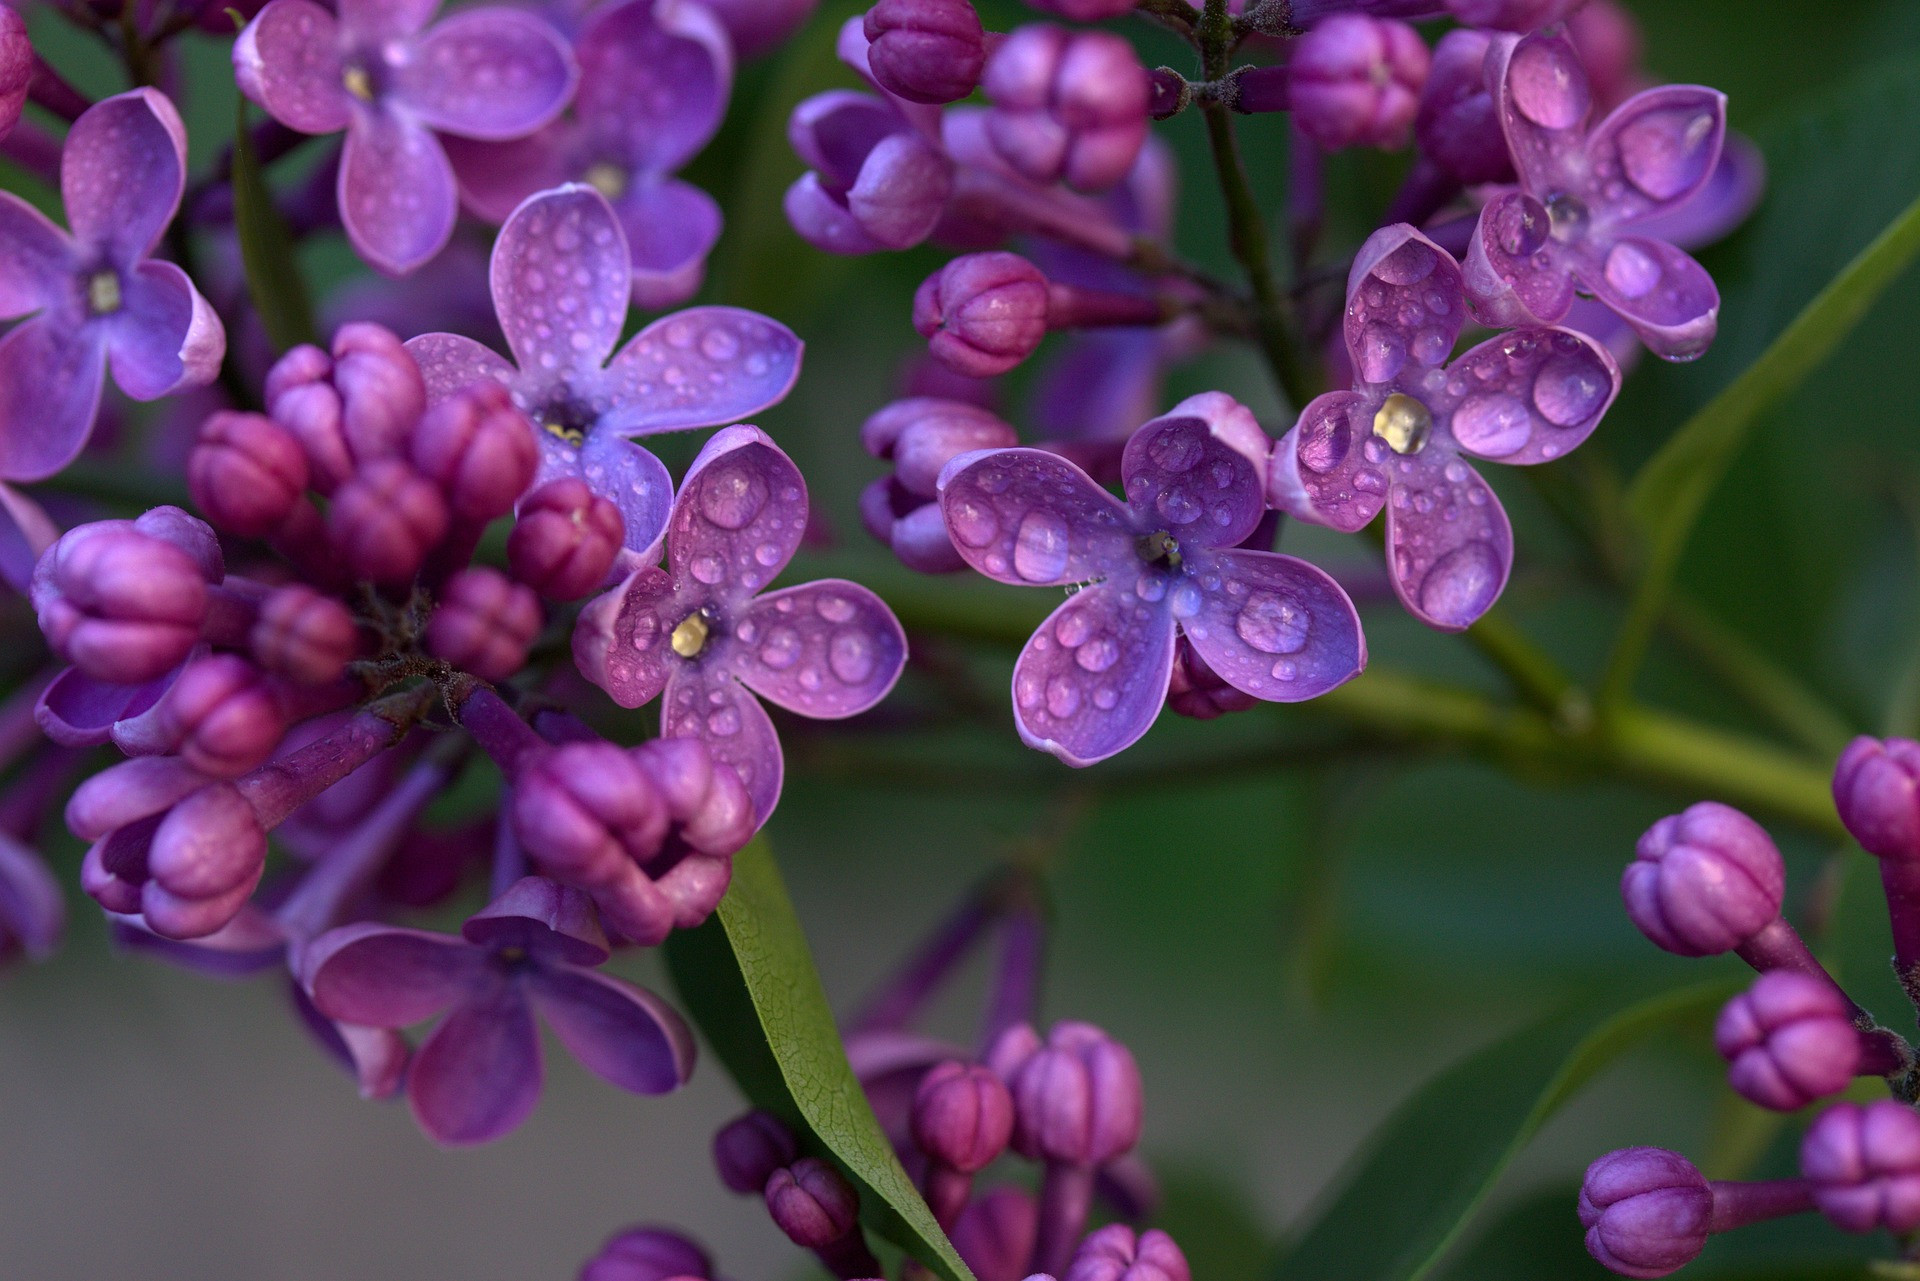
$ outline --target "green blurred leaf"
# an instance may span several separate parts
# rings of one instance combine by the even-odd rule
[[[1154,1160],[1155,1171],[1160,1182],[1161,1200],[1151,1225],[1168,1233],[1182,1248],[1194,1276],[1205,1278],[1255,1277],[1265,1270],[1276,1255],[1271,1235],[1242,1188],[1224,1174],[1192,1166]]]
[[[1523,1199],[1493,1221],[1478,1237],[1439,1274],[1441,1281],[1537,1281],[1549,1277],[1556,1281],[1609,1281],[1614,1275],[1587,1255],[1576,1213],[1578,1185],[1552,1187]]]
[[[1731,993],[1728,984],[1717,983],[1661,993],[1598,1021],[1587,1009],[1554,1015],[1500,1040],[1441,1073],[1404,1102],[1378,1131],[1320,1216],[1283,1258],[1274,1281],[1409,1281],[1429,1277],[1507,1167],[1535,1132],[1602,1068],[1658,1030],[1706,1015]]]
[[[744,1093],[757,1106],[779,1115],[803,1135],[810,1150],[836,1164],[861,1190],[861,1221],[951,1281],[973,1281],[972,1274],[948,1241],[896,1157],[848,1063],[809,948],[767,841],[761,836],[734,856],[732,884],[714,916],[696,930],[675,932],[665,949],[668,966],[682,1001]]]
[[[271,341],[279,351],[315,341],[316,333],[309,296],[300,273],[291,232],[274,204],[253,146],[244,98],[237,107],[232,172],[235,227],[251,298]]]

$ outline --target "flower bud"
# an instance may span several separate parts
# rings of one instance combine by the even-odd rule
[[[937,482],[940,472],[953,457],[973,450],[1017,446],[1019,437],[1012,427],[985,409],[960,401],[915,397],[890,403],[865,421],[861,429],[862,444],[872,456],[895,463],[895,477],[908,493],[930,501],[938,497]]]
[[[1004,373],[1026,360],[1045,336],[1048,301],[1047,280],[1037,268],[1019,255],[997,251],[967,255],[954,259],[925,280],[914,295],[913,322],[917,331],[929,340],[930,353],[954,371],[978,378]]]
[[[197,640],[209,607],[208,581],[202,564],[180,545],[142,530],[133,522],[113,521],[80,526],[68,532],[44,552],[33,573],[32,597],[42,632],[53,650],[94,680],[132,685],[154,679],[181,663]]]
[[[1088,1235],[1078,1248],[1061,1281],[1191,1281],[1191,1270],[1183,1253],[1169,1235],[1160,1230],[1149,1230],[1136,1236],[1135,1230],[1122,1222],[1106,1226]]]
[[[777,1226],[799,1247],[818,1250],[831,1245],[852,1233],[858,1226],[858,1196],[854,1188],[835,1168],[815,1158],[802,1158],[791,1166],[774,1171],[766,1182],[764,1194],[767,1207]]]
[[[1706,1180],[1686,1158],[1665,1149],[1643,1147],[1616,1150],[1590,1164],[1578,1199],[1578,1216],[1585,1229],[1587,1250],[1600,1264],[1624,1276],[1646,1278],[1664,1276],[1687,1264],[1703,1250],[1712,1218],[1714,1195]]]
[[[1862,1056],[1861,1041],[1845,999],[1829,984],[1797,971],[1777,970],[1760,975],[1748,991],[1734,997],[1723,1009],[1715,1028],[1715,1045],[1729,1064],[1729,1082],[1738,1093],[1755,1104],[1778,1111],[1793,1111],[1845,1089],[1859,1070]]]
[[[438,487],[399,458],[379,458],[360,466],[334,494],[326,517],[329,542],[356,577],[392,587],[404,584],[418,572],[429,554],[447,532],[450,513]]]
[[[991,1189],[970,1203],[958,1218],[950,1234],[954,1247],[980,1281],[1020,1281],[1028,1275],[1027,1264],[1037,1235],[1038,1213],[1036,1202],[1028,1192],[1016,1186],[1002,1186]]]
[[[1212,719],[1227,713],[1248,710],[1260,701],[1234,687],[1217,675],[1185,637],[1176,638],[1174,659],[1167,697],[1167,706],[1178,714],[1200,720]]]
[[[1142,1091],[1137,1067],[1129,1050],[1089,1023],[1063,1021],[1056,1024],[1043,1044],[1025,1024],[1007,1030],[989,1051],[988,1063],[1007,1082],[1016,1108],[1012,1146],[1027,1158],[1083,1167],[1097,1166],[1129,1152],[1139,1140],[1142,1120]]]
[[[1011,1137],[1014,1120],[1013,1098],[1000,1078],[987,1066],[948,1060],[927,1071],[916,1091],[910,1123],[915,1143],[939,1164],[970,1175],[986,1167],[1004,1151]]]
[[[234,778],[265,762],[287,732],[286,714],[271,684],[260,670],[234,654],[215,654],[189,663],[165,694],[158,710],[163,736],[178,744],[178,754],[193,768],[217,778]]]
[[[770,1113],[755,1109],[738,1118],[717,1132],[713,1141],[713,1156],[722,1182],[730,1190],[739,1195],[760,1195],[775,1172],[793,1163],[798,1157],[797,1143],[789,1128]]]
[[[443,490],[453,516],[481,524],[508,513],[532,481],[540,461],[533,427],[514,404],[507,388],[491,380],[475,383],[427,410],[410,440],[413,465]]]
[[[248,640],[256,661],[269,672],[301,684],[320,684],[339,678],[359,649],[359,634],[352,614],[342,602],[296,582],[274,589],[261,603],[259,614]]]
[[[1920,1116],[1899,1102],[1885,1098],[1864,1106],[1846,1102],[1834,1104],[1819,1116],[1804,1136],[1800,1157],[1802,1174],[1809,1182],[1815,1205],[1831,1222],[1845,1231],[1861,1233],[1884,1229],[1899,1236],[1920,1227]]]
[[[557,746],[532,757],[514,781],[511,821],[527,855],[556,877],[589,888],[614,881],[628,865],[648,860],[658,851],[670,821],[664,803],[648,774],[627,751],[604,741]]]
[[[1784,865],[1777,848],[1761,827],[1741,812],[1715,802],[1702,802],[1654,824],[1638,841],[1635,860],[1622,874],[1621,891],[1629,917],[1655,945],[1682,956],[1710,956],[1737,949],[1780,916],[1785,887]]]
[[[1882,741],[1863,736],[1853,740],[1841,755],[1835,769],[1832,787],[1835,804],[1844,825],[1867,852],[1884,859],[1920,859],[1920,743],[1896,737]]]
[[[507,543],[508,564],[514,577],[548,599],[563,601],[579,599],[597,590],[605,581],[624,542],[624,523],[617,505],[595,494],[582,480],[567,478],[544,485],[524,500]]]
[[[280,528],[304,494],[309,476],[306,455],[290,431],[263,415],[221,411],[205,419],[187,463],[187,479],[194,502],[213,525],[232,535],[263,539]]]
[[[953,163],[887,104],[857,93],[825,92],[799,103],[789,121],[789,138],[796,152],[812,167],[787,191],[783,205],[794,230],[816,247],[837,254],[860,254],[911,247],[927,239],[939,221],[953,189]]]
[[[342,409],[339,394],[330,379],[334,363],[324,350],[305,343],[291,349],[272,366],[265,381],[264,396],[269,415],[296,439],[307,459],[311,486],[328,495],[351,475],[354,461],[341,426]]]
[[[666,1230],[645,1227],[628,1229],[609,1239],[598,1254],[582,1268],[578,1281],[672,1281],[676,1278],[693,1278],[701,1281],[712,1276],[712,1264],[705,1251],[687,1238]]]
[[[363,462],[404,453],[406,444],[426,408],[426,391],[418,366],[397,335],[379,325],[361,322],[342,325],[334,334],[332,380],[340,395],[341,429],[354,460]]]
[[[16,124],[30,90],[34,72],[34,55],[24,20],[10,8],[0,13],[0,138],[4,138]]]
[[[1463,28],[1447,32],[1435,46],[1413,129],[1423,153],[1448,174],[1463,184],[1513,181],[1513,164],[1483,70],[1492,38],[1485,32]]]
[[[1081,191],[1100,192],[1121,181],[1130,171],[1146,137],[1150,78],[1126,39],[1104,31],[1073,31],[1045,24],[1033,24],[1016,29],[995,48],[984,69],[983,88],[993,107],[987,121],[988,137],[1002,160],[1035,183],[1064,182]]]
[[[232,784],[214,783],[193,792],[171,808],[156,828],[147,858],[148,872],[152,880],[180,899],[205,899],[223,895],[241,884],[257,880],[266,852],[266,835],[252,806]]]
[[[704,854],[730,855],[745,845],[757,828],[751,800],[735,768],[714,760],[704,742],[695,738],[657,738],[629,748],[629,754],[653,782],[676,829],[668,848],[677,843]]]
[[[864,15],[863,28],[868,44],[867,58],[874,78],[889,91],[912,102],[941,105],[966,97],[977,87],[986,59],[984,32],[971,0],[881,0]]]
[[[1328,151],[1361,145],[1390,150],[1405,146],[1429,69],[1429,53],[1416,31],[1406,23],[1349,12],[1333,14],[1296,41],[1288,67],[1289,97],[1294,123],[1312,140]]]
[[[428,622],[424,638],[427,652],[492,683],[503,681],[521,669],[544,621],[535,592],[491,567],[471,567],[456,574],[444,584],[437,607]]]

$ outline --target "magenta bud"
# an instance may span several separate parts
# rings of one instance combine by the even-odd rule
[[[1016,254],[998,251],[966,255],[952,260],[921,283],[913,301],[913,322],[917,331],[929,340],[930,353],[953,371],[975,377],[986,377],[1011,371],[1036,349],[1046,331],[1048,293],[1046,277],[1028,261]]]
[[[286,714],[268,678],[248,661],[233,654],[215,654],[188,664],[165,694],[158,709],[164,736],[179,744],[178,753],[192,768],[217,778],[234,778],[265,762],[287,732]]]
[[[938,147],[907,123],[894,107],[864,95],[828,91],[797,104],[789,121],[789,141],[813,169],[790,186],[783,203],[795,231],[817,247],[832,253],[857,254],[912,247],[931,235],[953,191],[953,163]]]
[[[589,889],[617,881],[631,864],[648,860],[658,851],[670,821],[664,803],[646,770],[625,750],[605,741],[559,745],[530,757],[514,780],[511,821],[527,855],[557,878]]]
[[[239,537],[263,538],[279,530],[303,495],[309,478],[307,459],[297,439],[285,428],[263,415],[221,411],[205,419],[187,463],[187,481],[195,503],[215,527]]]
[[[454,516],[481,524],[508,513],[532,481],[540,459],[532,425],[515,406],[505,386],[489,380],[474,384],[430,408],[421,419],[411,441],[412,462],[419,471],[440,486]]]
[[[504,681],[522,668],[543,623],[539,601],[532,590],[490,567],[470,567],[454,575],[442,586],[439,602],[427,625],[424,640],[429,653],[473,675],[492,682]]]
[[[1404,22],[1348,12],[1333,14],[1296,41],[1288,67],[1289,99],[1295,125],[1324,149],[1337,150],[1358,145],[1392,150],[1405,145],[1429,70],[1429,51],[1415,30]]]
[[[1061,1281],[1191,1281],[1191,1269],[1179,1246],[1164,1231],[1152,1230],[1137,1234],[1133,1228],[1123,1223],[1114,1223],[1099,1229],[1087,1236],[1077,1249]]]
[[[872,456],[895,463],[895,478],[908,493],[930,501],[938,497],[937,482],[940,472],[954,456],[974,450],[1017,446],[1016,430],[987,410],[961,401],[916,397],[890,403],[865,421],[860,432],[863,445]]]
[[[852,1185],[833,1167],[815,1158],[802,1158],[788,1167],[775,1170],[765,1184],[764,1194],[767,1207],[776,1225],[798,1246],[819,1250],[843,1239],[858,1227],[858,1195]]]
[[[1797,971],[1775,970],[1760,975],[1748,991],[1736,996],[1724,1007],[1715,1027],[1715,1045],[1729,1064],[1729,1081],[1735,1091],[1757,1105],[1779,1111],[1794,1111],[1846,1088],[1860,1069],[1862,1054],[1860,1033],[1853,1024],[1847,1001],[1828,983]]]
[[[377,458],[360,466],[334,494],[326,517],[329,542],[357,578],[396,587],[410,581],[448,530],[449,512],[438,487],[399,458]]]
[[[687,1238],[667,1230],[643,1227],[628,1229],[610,1238],[598,1254],[581,1269],[578,1281],[672,1281],[676,1278],[689,1278],[702,1281],[712,1276],[712,1263],[704,1250]]]
[[[1007,1030],[989,1051],[988,1063],[1007,1082],[1016,1108],[1012,1146],[1027,1158],[1083,1167],[1097,1166],[1129,1152],[1139,1140],[1142,1121],[1142,1091],[1137,1067],[1130,1051],[1092,1024],[1064,1020],[1054,1026],[1043,1044],[1025,1024]]]
[[[965,1174],[977,1173],[999,1156],[1009,1143],[1014,1123],[1013,1099],[1006,1086],[990,1067],[953,1060],[936,1065],[923,1076],[916,1091],[910,1120],[915,1143],[936,1162]]]
[[[969,0],[880,0],[866,14],[863,22],[869,67],[877,81],[889,91],[912,102],[943,105],[964,98],[976,88],[986,60],[985,39],[980,19]]]
[[[274,589],[263,601],[248,640],[255,659],[265,670],[301,684],[320,684],[339,678],[358,651],[359,634],[352,614],[342,602],[297,582]]]
[[[1862,1233],[1883,1229],[1900,1236],[1920,1228],[1920,1118],[1907,1105],[1885,1098],[1863,1106],[1847,1102],[1832,1105],[1817,1118],[1804,1137],[1800,1157],[1802,1174],[1808,1181],[1816,1207],[1841,1230]]]
[[[1579,1197],[1578,1216],[1586,1231],[1587,1251],[1604,1266],[1621,1275],[1638,1278],[1662,1277],[1684,1266],[1703,1250],[1712,1223],[1714,1195],[1707,1181],[1693,1165],[1677,1153],[1649,1146],[1614,1151],[1597,1159],[1588,1168]]]
[[[1176,639],[1175,654],[1167,696],[1167,706],[1178,714],[1200,720],[1212,719],[1227,713],[1247,710],[1258,704],[1258,700],[1229,684],[1214,671],[1191,645],[1184,635]]]
[[[1413,128],[1423,154],[1458,181],[1467,185],[1513,181],[1513,164],[1483,70],[1492,37],[1482,31],[1463,28],[1447,32],[1436,44]]]
[[[1030,1193],[1016,1186],[1002,1186],[991,1189],[971,1202],[962,1212],[950,1232],[952,1242],[979,1281],[1019,1281],[1028,1276],[1027,1262],[1031,1255],[1038,1230],[1038,1208]]]
[[[1832,787],[1835,804],[1844,825],[1867,852],[1883,859],[1920,859],[1920,743],[1895,737],[1883,741],[1863,736],[1853,740],[1841,755],[1835,769]]]
[[[1738,811],[1717,802],[1700,802],[1653,825],[1638,841],[1635,858],[1622,875],[1621,892],[1630,919],[1656,946],[1682,956],[1709,956],[1735,950],[1780,917],[1785,888],[1784,864],[1777,848],[1760,825]]]
[[[785,1124],[768,1112],[756,1109],[734,1120],[717,1132],[713,1141],[714,1160],[722,1182],[732,1192],[742,1195],[760,1195],[775,1172],[793,1163],[799,1156],[796,1138]]]
[[[1567,17],[1566,35],[1573,44],[1587,73],[1596,109],[1602,113],[1631,95],[1638,86],[1643,41],[1636,17],[1614,0],[1586,0]]]
[[[150,909],[156,900],[164,905],[163,919],[148,918],[152,928],[170,937],[190,937],[188,931],[209,932],[234,914],[259,880],[266,856],[266,834],[250,804],[232,784],[218,783],[203,787],[173,806],[155,829],[147,856],[148,883],[143,887],[143,904]],[[231,911],[209,928],[200,931],[206,909],[231,904]]]
[[[334,334],[332,379],[341,401],[341,429],[354,460],[361,462],[401,454],[426,408],[426,391],[418,366],[397,335],[377,324],[359,322],[342,325]]]
[[[181,663],[196,642],[209,608],[208,581],[202,563],[179,545],[122,520],[80,526],[65,534],[42,554],[33,574],[32,597],[42,632],[51,648],[93,680],[133,685],[157,678]]]
[[[994,150],[1015,170],[1039,184],[1062,181],[1081,191],[1100,192],[1125,179],[1145,141],[1151,92],[1148,75],[1129,41],[1105,31],[1072,31],[1044,23],[1020,27],[1003,39],[988,58],[982,84],[993,106],[986,129]]]
[[[326,352],[310,344],[291,348],[269,371],[265,382],[264,397],[269,415],[295,438],[307,459],[310,485],[328,495],[352,474],[354,460],[343,431],[341,397],[331,381],[333,362]]]
[[[732,855],[750,839],[757,828],[751,800],[735,768],[713,759],[705,743],[697,738],[657,738],[636,745],[628,752],[655,784],[682,843],[703,854]]]
[[[546,598],[564,602],[581,598],[602,587],[624,542],[624,522],[616,505],[592,492],[582,480],[568,478],[546,484],[525,499],[507,543],[508,563],[513,576]]]

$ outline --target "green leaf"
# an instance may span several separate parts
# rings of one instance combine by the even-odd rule
[[[231,176],[236,230],[250,296],[271,341],[279,351],[316,340],[316,331],[306,287],[298,266],[291,232],[273,202],[248,129],[246,103],[242,98],[237,111]]]
[[[665,947],[667,963],[683,1003],[749,1101],[792,1124],[811,1152],[836,1164],[860,1188],[862,1222],[934,1270],[945,1281],[974,1281],[971,1273],[947,1239],[898,1160],[849,1065],[806,940],[767,841],[760,836],[734,857],[732,882],[714,917],[696,930],[676,932]]]
[[[1375,1135],[1320,1216],[1283,1258],[1274,1281],[1414,1281],[1431,1276],[1504,1171],[1534,1133],[1601,1069],[1659,1029],[1705,1016],[1734,990],[1723,982],[1662,993],[1599,1021],[1584,1009],[1555,1015],[1504,1038],[1439,1074],[1400,1106]]]

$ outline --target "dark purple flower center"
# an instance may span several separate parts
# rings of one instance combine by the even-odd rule
[[[497,948],[492,954],[490,959],[494,968],[508,976],[519,975],[533,968],[534,962],[528,949],[522,946],[512,945]]]
[[[1588,208],[1584,202],[1570,193],[1558,193],[1549,197],[1546,203],[1553,238],[1564,243],[1584,235],[1590,216]]]
[[[557,439],[577,447],[583,445],[587,435],[599,415],[581,402],[569,398],[552,402],[538,410],[533,416],[541,429]]]
[[[1136,551],[1142,561],[1150,566],[1167,570],[1180,569],[1183,558],[1177,541],[1168,531],[1159,530],[1142,536],[1136,540]]]

